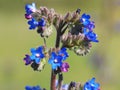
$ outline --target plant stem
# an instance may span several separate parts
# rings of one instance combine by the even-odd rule
[[[56,85],[55,87],[56,79],[56,75],[52,69],[51,74],[51,90],[56,90]],[[57,32],[56,38],[56,42],[55,47],[58,48],[59,48],[60,42],[60,28]]]
[[[58,78],[59,78],[58,81],[58,90],[62,90],[61,89],[63,78],[63,74],[61,73],[59,73]]]
[[[50,86],[51,89],[49,90],[56,90],[56,85],[55,87],[56,79],[56,75],[52,69],[51,72],[51,86],[50,84],[51,88]]]
[[[56,31],[56,41],[55,45],[56,49],[60,47],[60,43],[61,31],[63,27],[64,27],[66,23],[65,22],[64,24],[62,20],[59,25],[59,26],[58,30],[56,27],[57,31],[56,29],[57,33]],[[56,85],[55,87],[56,79],[56,75],[52,69],[51,74],[51,90],[56,90]],[[59,77],[58,86],[58,90],[61,90],[62,82],[63,79],[63,75],[61,74],[59,74],[58,79]],[[63,33],[65,32],[64,30]]]
[[[56,39],[56,43],[55,47],[58,48],[59,48],[60,42],[60,35],[61,33],[59,29],[57,32]]]

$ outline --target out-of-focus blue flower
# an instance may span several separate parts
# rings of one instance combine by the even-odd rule
[[[96,35],[93,31],[89,31],[86,27],[85,29],[84,27],[83,32],[88,40],[89,40],[93,42],[99,42],[97,39],[97,33]]]
[[[44,46],[41,46],[36,49],[34,48],[31,49],[32,56],[31,54],[30,58],[31,60],[35,61],[35,63],[39,64],[41,59],[44,58],[43,47]]]
[[[66,48],[62,48],[59,52],[58,50],[58,55],[61,55],[62,56],[62,60],[67,60],[65,59],[69,56],[67,52],[66,51],[67,49]]]
[[[62,64],[62,56],[58,55],[54,52],[52,52],[50,57],[48,61],[49,64],[51,64],[53,70],[54,70],[61,66]]]
[[[66,84],[62,85],[62,90],[68,90],[69,86],[69,84]]]
[[[29,26],[30,25],[29,29],[32,30],[30,29],[35,29],[38,25],[39,24],[38,21],[36,21],[33,17],[32,19],[28,21]]]
[[[43,90],[39,87],[41,86],[27,86],[26,85],[25,90]]]
[[[63,65],[60,67],[60,68],[62,72],[68,72],[69,64],[65,62],[61,64]]]
[[[30,15],[32,13],[36,11],[36,8],[35,3],[31,3],[33,4],[26,4],[25,8],[26,12],[26,14]]]
[[[25,64],[26,65],[32,64],[30,63],[32,62],[29,55],[24,55],[27,57],[24,58]]]
[[[84,84],[83,90],[100,90],[100,86],[98,82],[97,84],[95,81],[95,78],[92,78],[92,79]]]
[[[90,15],[88,15],[84,13],[84,15],[83,13],[80,19],[80,22],[85,26],[89,25],[90,24],[90,20],[88,19],[90,19]]]

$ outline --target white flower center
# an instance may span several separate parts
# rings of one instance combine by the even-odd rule
[[[40,57],[40,54],[38,53],[36,53],[36,57]]]

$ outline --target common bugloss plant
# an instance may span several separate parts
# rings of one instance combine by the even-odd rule
[[[99,84],[95,82],[95,78],[93,78],[85,83],[84,85],[80,85],[82,84],[78,82],[73,82],[73,81],[68,84],[63,84],[63,72],[68,72],[70,66],[66,61],[69,56],[67,50],[71,50],[79,56],[83,56],[89,53],[92,46],[92,42],[99,42],[97,38],[97,34],[92,30],[95,28],[95,24],[94,21],[91,21],[91,17],[90,15],[85,13],[81,15],[81,10],[79,9],[71,13],[70,12],[66,13],[63,17],[62,15],[55,12],[54,9],[49,9],[45,7],[39,7],[41,8],[37,9],[35,3],[31,3],[33,4],[27,4],[25,7],[26,14],[25,12],[25,18],[28,20],[29,30],[36,30],[39,35],[40,33],[40,37],[43,38],[43,45],[41,45],[35,48],[31,48],[30,50],[31,54],[30,55],[26,54],[23,60],[24,60],[26,66],[30,65],[34,71],[42,71],[47,63],[51,65],[51,75],[50,90],[100,90],[100,86]],[[50,37],[50,35],[54,32],[56,32],[56,37],[55,46],[51,46],[49,49],[46,44],[46,39]],[[41,88],[40,86],[26,86],[25,89],[28,90],[46,90],[45,88]],[[57,76],[58,74],[58,79],[56,78]],[[53,43],[55,42],[50,41]]]

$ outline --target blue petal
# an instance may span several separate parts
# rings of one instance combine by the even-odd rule
[[[48,61],[49,64],[52,64],[53,63],[54,57],[50,57]]]
[[[46,25],[46,23],[44,19],[45,18],[41,18],[41,20],[39,22],[39,26],[41,26],[41,27]]]
[[[35,29],[38,25],[38,23],[33,17],[32,20],[28,21],[29,26],[30,25],[29,29]]]
[[[35,61],[38,65],[40,62],[40,58],[35,58]]]
[[[31,50],[30,50],[32,54],[35,54],[36,53],[36,49],[35,48],[31,48]]]
[[[40,56],[40,58],[44,58],[45,57],[44,54],[41,53]]]
[[[89,20],[85,20],[83,23],[84,26],[85,24],[85,26],[91,23],[90,22]]]
[[[32,87],[30,86],[26,86],[25,89],[28,90],[32,90]]]
[[[36,58],[36,56],[35,55],[31,55],[30,58],[31,60],[35,60]]]
[[[82,16],[82,18],[89,19],[90,19],[90,15],[88,15],[84,13]]]

